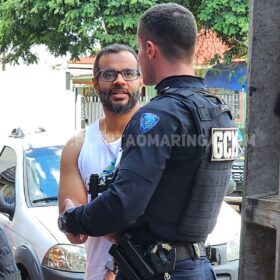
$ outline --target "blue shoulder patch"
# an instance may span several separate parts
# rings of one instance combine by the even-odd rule
[[[156,126],[159,121],[160,117],[156,115],[151,113],[143,113],[140,120],[140,129],[141,133],[145,133],[151,129],[155,126]]]

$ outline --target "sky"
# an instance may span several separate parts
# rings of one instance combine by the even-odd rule
[[[39,53],[40,59],[38,64],[27,66],[22,64],[17,66],[7,65],[5,71],[0,70],[0,138],[6,136],[14,127],[21,127],[30,131],[39,126],[51,131],[66,131],[74,130],[75,124],[75,102],[74,93],[66,89],[65,75],[67,63],[67,57],[54,58],[44,47],[40,47],[36,50]],[[57,64],[61,65],[59,70],[53,70],[52,66]]]

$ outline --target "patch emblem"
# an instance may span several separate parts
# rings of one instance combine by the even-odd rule
[[[151,113],[145,113],[143,114],[142,114],[140,122],[140,129],[141,133],[145,133],[150,130],[155,126],[156,126],[159,121],[160,117],[156,115]]]
[[[212,156],[211,161],[223,161],[234,160],[237,158],[238,154],[238,132],[237,128],[212,128]]]

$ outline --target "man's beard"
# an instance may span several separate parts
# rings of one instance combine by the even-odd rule
[[[113,94],[113,90],[112,88],[109,92],[105,91],[99,90],[99,96],[100,100],[104,107],[110,111],[111,112],[119,114],[124,114],[128,112],[136,105],[139,100],[140,96],[140,90],[130,93],[126,93],[129,97],[129,98],[126,104],[122,104],[114,103],[112,102],[111,97]],[[120,87],[117,89],[119,90],[122,88]]]

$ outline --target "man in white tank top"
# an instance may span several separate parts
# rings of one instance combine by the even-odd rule
[[[93,82],[96,92],[99,96],[103,106],[104,116],[70,139],[66,144],[63,150],[61,160],[61,168],[58,199],[59,205],[59,213],[63,212],[65,208],[64,199],[69,198],[78,206],[86,203],[90,198],[88,194],[88,182],[91,174],[97,174],[101,179],[107,174],[113,172],[118,162],[117,158],[119,154],[122,133],[126,125],[132,116],[138,109],[138,101],[142,84],[142,80],[140,74],[138,58],[135,52],[130,48],[123,45],[113,44],[102,49],[97,55],[95,61],[93,70],[94,74]],[[77,244],[85,243],[87,254],[87,266],[85,276],[85,280],[112,280],[116,278],[112,271],[106,271],[105,265],[110,257],[108,251],[111,245],[110,241],[104,237],[89,237],[82,235],[73,235],[67,232],[66,235],[70,242]]]

